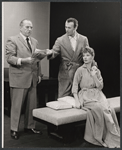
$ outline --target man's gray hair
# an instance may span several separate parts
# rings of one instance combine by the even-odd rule
[[[19,26],[22,27],[24,22],[24,21],[28,21],[32,22],[32,21],[28,19],[24,19],[20,22]]]

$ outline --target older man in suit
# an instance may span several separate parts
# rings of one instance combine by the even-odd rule
[[[29,35],[31,35],[33,26],[31,21],[26,19],[25,19],[20,22],[20,34],[15,36],[10,37],[7,41],[6,46],[6,53],[7,61],[9,64],[9,80],[11,96],[11,103],[12,101],[11,110],[11,136],[14,140],[19,138],[19,124],[21,113],[22,107],[26,98],[26,106],[24,120],[24,128],[25,132],[29,132],[34,133],[41,134],[41,131],[36,130],[35,127],[35,122],[32,115],[32,110],[37,107],[37,100],[36,89],[37,83],[40,83],[41,79],[41,66],[40,61],[36,59],[31,57],[32,55],[35,51],[38,43],[36,39],[33,38]]]
[[[66,34],[58,38],[57,39],[52,49],[51,50],[52,54],[47,58],[51,59],[55,58],[58,55],[60,55],[61,61],[59,69],[58,80],[59,82],[58,97],[61,97],[71,95],[71,91],[72,83],[74,75],[75,72],[78,67],[82,65],[82,49],[87,46],[89,46],[88,40],[87,37],[80,34],[76,31],[78,27],[78,21],[74,18],[70,18],[66,20],[65,25]]]

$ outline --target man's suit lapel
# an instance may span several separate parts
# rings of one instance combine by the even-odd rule
[[[28,49],[29,52],[31,53],[29,48],[27,44],[23,38],[20,34],[18,35],[19,40],[24,44],[24,46]],[[32,48],[32,52],[33,52],[33,48]],[[33,44],[32,44],[33,45]],[[33,46],[32,47],[33,47]]]
[[[29,49],[27,44],[21,35],[18,35],[19,40],[23,43],[25,47]]]

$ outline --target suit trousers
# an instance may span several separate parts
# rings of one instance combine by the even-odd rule
[[[11,130],[16,131],[20,130],[19,129],[19,124],[21,115],[22,107],[25,101],[26,98],[26,104],[24,118],[24,127],[27,128],[35,128],[35,121],[33,119],[32,110],[36,108],[37,106],[37,98],[36,87],[31,87],[27,89],[23,89],[11,87],[10,89],[11,95],[11,103],[12,101],[11,110]]]
[[[72,86],[71,79],[67,78],[60,78],[58,81],[58,85],[59,83],[58,88],[58,98],[60,98],[66,96],[72,96],[71,90]]]

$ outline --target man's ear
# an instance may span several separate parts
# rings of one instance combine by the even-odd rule
[[[78,28],[78,25],[76,25],[75,30],[79,29]]]

